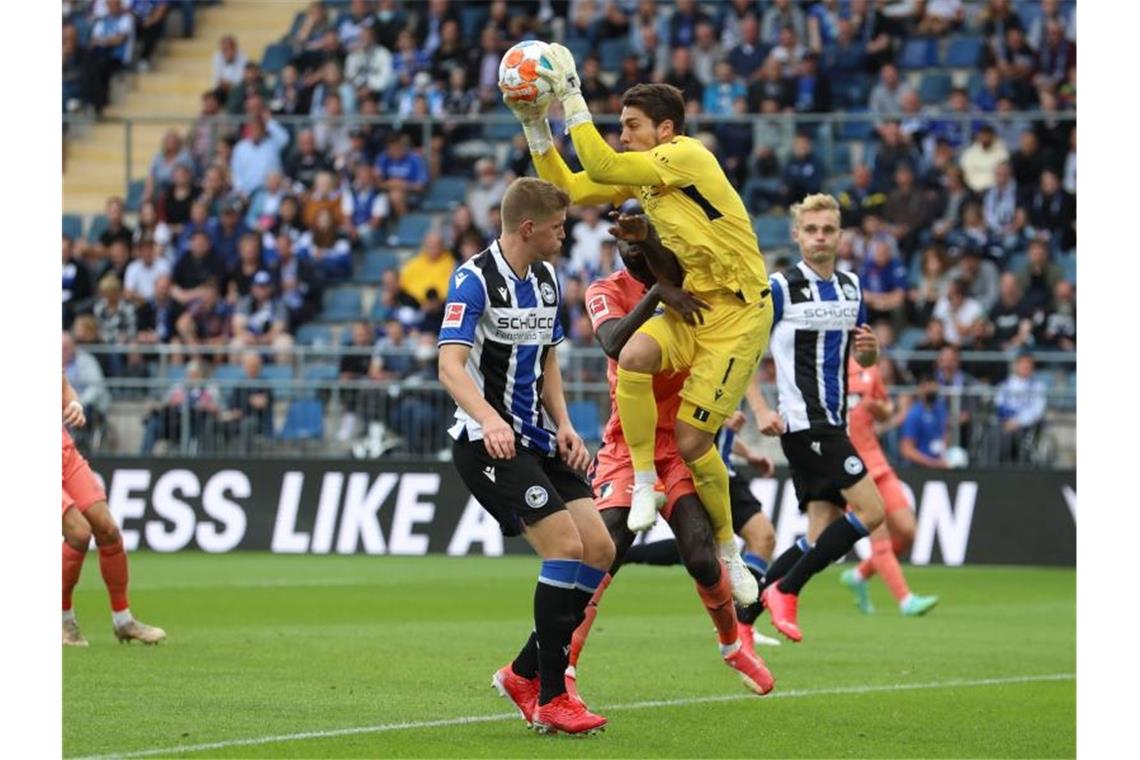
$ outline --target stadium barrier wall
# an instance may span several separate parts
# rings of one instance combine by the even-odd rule
[[[243,550],[317,554],[480,555],[526,554],[530,551],[521,539],[504,539],[496,523],[467,491],[451,464],[436,461],[398,462],[197,459],[180,461],[96,456],[90,463],[104,482],[112,512],[120,523],[127,548],[171,552],[190,549],[216,553]],[[910,560],[915,565],[940,564],[1075,565],[1076,470],[1056,470],[1031,473],[991,470],[913,471],[901,475],[917,506],[917,532]],[[754,478],[750,486],[776,527],[779,550],[806,530],[806,518],[799,513],[788,472],[780,469],[773,479]],[[670,530],[661,520],[645,540],[667,537]]]

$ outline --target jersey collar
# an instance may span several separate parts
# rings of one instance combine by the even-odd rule
[[[833,275],[829,278],[824,278],[821,276],[801,259],[796,265],[809,281],[827,281],[838,284],[837,269],[833,269]]]
[[[499,239],[495,239],[490,246],[489,250],[498,270],[503,277],[512,282],[521,282],[533,280],[535,277],[533,270],[533,265],[529,266],[525,277],[521,278],[517,276],[508,262],[506,261],[501,248]]]

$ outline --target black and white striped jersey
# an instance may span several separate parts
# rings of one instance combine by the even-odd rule
[[[463,344],[471,347],[466,368],[487,401],[515,431],[519,445],[545,455],[554,455],[557,450],[553,423],[541,405],[543,368],[549,349],[565,339],[558,315],[560,289],[553,266],[545,262],[532,263],[524,279],[518,278],[504,258],[497,239],[491,246],[462,265],[452,275],[438,345]],[[454,439],[481,440],[482,427],[459,406],[449,432]]]
[[[857,275],[836,271],[829,280],[822,278],[804,262],[800,262],[786,271],[771,276],[774,311],[773,329],[769,345],[776,364],[778,393],[778,410],[785,420],[788,432],[825,428],[846,428],[847,396],[846,379],[852,332],[857,325],[865,323],[866,313],[861,286]]]

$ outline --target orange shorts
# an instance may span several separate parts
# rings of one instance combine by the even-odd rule
[[[886,514],[911,508],[910,502],[896,474],[892,470],[875,479],[875,483],[883,499]]]
[[[78,451],[69,437],[63,442],[62,461],[62,508],[63,512],[74,506],[82,512],[97,502],[106,500],[106,495],[86,460]]]
[[[590,470],[589,475],[594,491],[596,508],[600,510],[612,508],[629,509],[634,482],[634,472],[628,448],[623,439],[599,450]],[[674,504],[683,496],[696,493],[691,474],[677,450],[673,432],[658,430],[655,447],[655,465],[658,475],[657,490],[665,494],[666,502],[660,513],[667,521],[670,517]]]

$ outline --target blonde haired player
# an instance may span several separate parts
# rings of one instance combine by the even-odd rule
[[[538,69],[562,105],[566,126],[585,172],[572,173],[554,147],[544,107],[504,98],[521,122],[539,175],[565,189],[576,204],[620,203],[636,197],[667,250],[673,251],[684,272],[683,289],[669,283],[666,262],[651,256],[648,261],[661,286],[661,299],[670,309],[646,322],[620,351],[615,398],[635,472],[628,527],[636,532],[648,529],[656,520],[654,449],[657,411],[652,390],[655,373],[689,371],[675,425],[676,442],[712,523],[719,556],[725,561],[736,601],[748,605],[758,598],[758,585],[743,562],[733,536],[727,470],[714,444],[714,435],[739,404],[765,350],[773,316],[767,273],[746,208],[713,154],[698,141],[683,135],[685,104],[679,89],[663,84],[639,84],[624,92],[620,139],[627,152],[616,153],[598,133],[581,92],[573,57],[565,47],[552,43],[547,54],[552,70]]]

